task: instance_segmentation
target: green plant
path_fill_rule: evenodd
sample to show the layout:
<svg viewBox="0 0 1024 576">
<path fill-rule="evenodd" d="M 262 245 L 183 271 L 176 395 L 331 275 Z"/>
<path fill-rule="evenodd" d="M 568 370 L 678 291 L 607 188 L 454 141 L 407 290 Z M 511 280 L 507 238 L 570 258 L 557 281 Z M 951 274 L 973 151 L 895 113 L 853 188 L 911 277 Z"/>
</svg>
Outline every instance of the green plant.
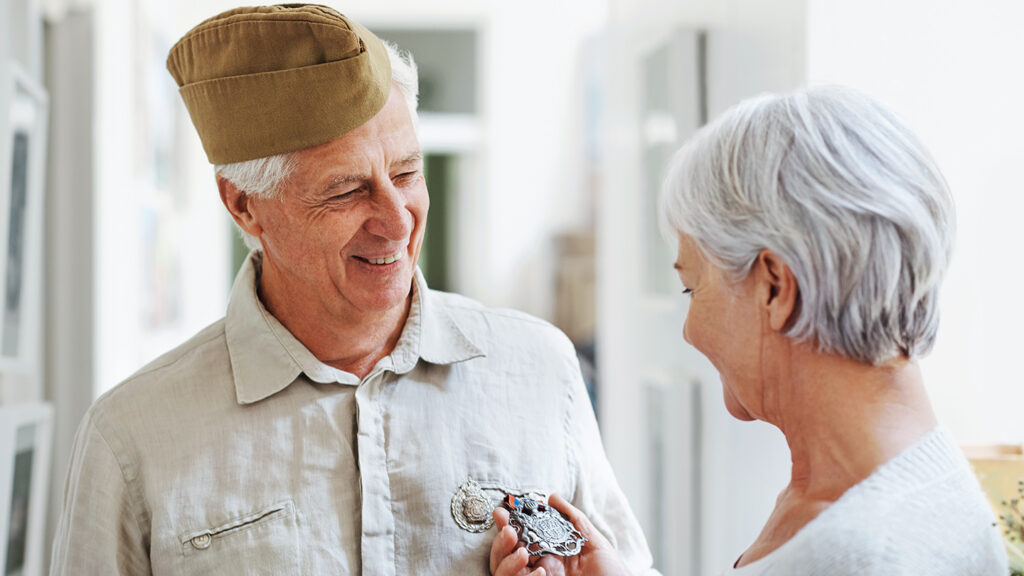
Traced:
<svg viewBox="0 0 1024 576">
<path fill-rule="evenodd" d="M 1024 576 L 1024 512 L 1021 507 L 1024 500 L 1024 479 L 1019 479 L 1017 483 L 1017 498 L 1000 501 L 999 519 L 1006 544 L 1010 570 L 1010 576 Z"/>
</svg>

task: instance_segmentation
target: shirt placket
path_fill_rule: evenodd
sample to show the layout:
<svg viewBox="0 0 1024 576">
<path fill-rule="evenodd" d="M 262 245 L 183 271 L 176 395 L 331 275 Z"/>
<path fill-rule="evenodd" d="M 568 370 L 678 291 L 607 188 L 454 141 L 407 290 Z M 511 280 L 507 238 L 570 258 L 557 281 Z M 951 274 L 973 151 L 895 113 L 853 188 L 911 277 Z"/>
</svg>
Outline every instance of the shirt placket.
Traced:
<svg viewBox="0 0 1024 576">
<path fill-rule="evenodd" d="M 355 394 L 357 407 L 357 442 L 362 501 L 362 521 L 361 544 L 362 574 L 366 576 L 395 576 L 395 523 L 391 501 L 390 479 L 388 474 L 383 411 L 381 404 L 381 393 L 387 371 L 375 370 L 358 387 Z"/>
</svg>

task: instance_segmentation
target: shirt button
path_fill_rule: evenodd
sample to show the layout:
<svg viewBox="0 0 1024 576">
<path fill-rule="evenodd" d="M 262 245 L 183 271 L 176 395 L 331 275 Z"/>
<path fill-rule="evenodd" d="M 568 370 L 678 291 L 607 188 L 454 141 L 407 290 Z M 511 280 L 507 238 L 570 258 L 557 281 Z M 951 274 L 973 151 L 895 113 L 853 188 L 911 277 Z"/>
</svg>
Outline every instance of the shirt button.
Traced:
<svg viewBox="0 0 1024 576">
<path fill-rule="evenodd" d="M 211 545 L 212 541 L 211 535 L 207 533 L 203 533 L 192 538 L 191 543 L 194 548 L 201 550 L 208 548 Z"/>
</svg>

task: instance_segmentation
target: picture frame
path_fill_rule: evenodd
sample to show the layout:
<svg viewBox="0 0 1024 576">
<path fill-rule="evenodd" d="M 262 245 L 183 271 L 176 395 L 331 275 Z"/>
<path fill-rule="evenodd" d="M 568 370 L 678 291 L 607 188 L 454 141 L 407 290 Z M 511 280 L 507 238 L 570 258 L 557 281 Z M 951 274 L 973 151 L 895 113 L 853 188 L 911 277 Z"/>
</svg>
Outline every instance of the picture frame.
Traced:
<svg viewBox="0 0 1024 576">
<path fill-rule="evenodd" d="M 44 88 L 35 82 L 14 60 L 0 62 L 0 371 L 34 374 L 38 369 L 41 322 L 43 193 L 47 150 L 48 96 Z"/>
<path fill-rule="evenodd" d="M 42 574 L 45 549 L 44 544 L 49 488 L 50 456 L 52 428 L 52 406 L 43 403 L 9 405 L 0 407 L 0 576 L 37 576 Z"/>
</svg>

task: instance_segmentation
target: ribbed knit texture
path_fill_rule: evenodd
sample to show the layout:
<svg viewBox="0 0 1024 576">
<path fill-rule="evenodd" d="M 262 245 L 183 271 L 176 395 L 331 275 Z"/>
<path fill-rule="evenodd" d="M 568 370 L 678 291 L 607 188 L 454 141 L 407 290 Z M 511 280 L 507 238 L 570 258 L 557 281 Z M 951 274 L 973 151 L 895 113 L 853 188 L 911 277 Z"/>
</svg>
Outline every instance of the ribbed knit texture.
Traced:
<svg viewBox="0 0 1024 576">
<path fill-rule="evenodd" d="M 995 518 L 967 461 L 947 431 L 940 426 L 842 495 L 838 500 L 801 529 L 795 536 L 770 554 L 746 566 L 726 569 L 722 576 L 1003 576 L 1009 575 L 1004 547 Z"/>
</svg>

